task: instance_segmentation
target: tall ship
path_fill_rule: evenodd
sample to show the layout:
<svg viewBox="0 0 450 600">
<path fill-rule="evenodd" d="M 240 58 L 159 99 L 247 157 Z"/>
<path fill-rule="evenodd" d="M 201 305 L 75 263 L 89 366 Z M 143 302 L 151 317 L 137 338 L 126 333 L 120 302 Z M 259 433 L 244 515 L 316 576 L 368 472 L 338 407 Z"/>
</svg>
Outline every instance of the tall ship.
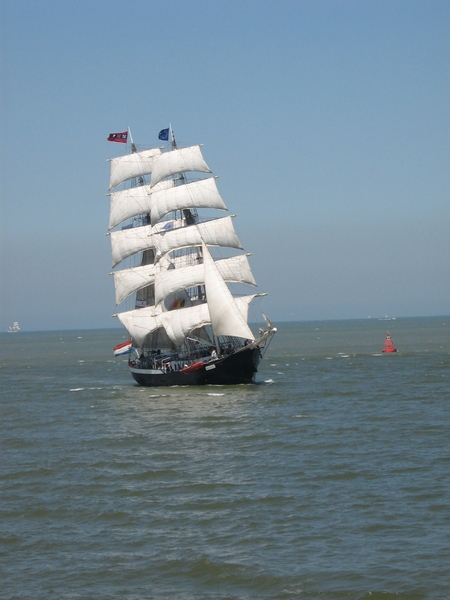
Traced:
<svg viewBox="0 0 450 600">
<path fill-rule="evenodd" d="M 108 141 L 126 143 L 131 152 L 110 160 L 110 215 L 108 229 L 111 245 L 116 304 L 126 308 L 116 314 L 131 338 L 115 347 L 114 355 L 129 354 L 129 367 L 133 378 L 140 386 L 155 386 L 218 384 L 225 385 L 252 383 L 261 360 L 277 328 L 263 313 L 263 324 L 255 335 L 248 323 L 249 304 L 266 293 L 236 294 L 235 289 L 256 285 L 249 262 L 233 226 L 234 215 L 222 215 L 228 210 L 218 191 L 216 181 L 202 155 L 201 146 L 178 147 L 171 126 L 160 131 L 158 138 L 166 143 L 162 146 L 139 151 L 133 141 L 130 130 L 109 135 Z"/>
</svg>

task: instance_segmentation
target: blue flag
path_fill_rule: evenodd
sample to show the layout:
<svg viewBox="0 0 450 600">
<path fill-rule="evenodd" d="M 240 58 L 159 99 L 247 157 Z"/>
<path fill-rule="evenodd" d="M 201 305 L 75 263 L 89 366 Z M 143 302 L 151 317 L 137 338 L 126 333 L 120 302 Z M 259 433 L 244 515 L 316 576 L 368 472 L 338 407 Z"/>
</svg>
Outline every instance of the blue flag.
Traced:
<svg viewBox="0 0 450 600">
<path fill-rule="evenodd" d="M 158 137 L 159 139 L 164 141 L 168 141 L 169 137 L 169 128 L 168 128 L 160 131 Z"/>
</svg>

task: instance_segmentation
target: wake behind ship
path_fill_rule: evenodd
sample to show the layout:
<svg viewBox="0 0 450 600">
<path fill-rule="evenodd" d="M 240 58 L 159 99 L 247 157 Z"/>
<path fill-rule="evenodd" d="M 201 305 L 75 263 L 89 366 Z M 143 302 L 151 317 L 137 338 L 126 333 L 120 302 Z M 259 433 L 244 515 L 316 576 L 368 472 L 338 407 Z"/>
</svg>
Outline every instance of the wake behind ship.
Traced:
<svg viewBox="0 0 450 600">
<path fill-rule="evenodd" d="M 110 134 L 108 141 L 127 143 L 130 137 L 131 153 L 110 160 L 110 217 L 108 229 L 111 241 L 113 269 L 119 264 L 121 269 L 113 271 L 117 305 L 132 301 L 132 308 L 115 314 L 129 333 L 130 340 L 115 347 L 115 355 L 130 354 L 129 365 L 132 376 L 139 385 L 155 386 L 253 383 L 260 362 L 277 328 L 263 315 L 265 323 L 255 337 L 247 322 L 250 302 L 264 293 L 237 295 L 231 292 L 229 284 L 256 285 L 248 259 L 233 227 L 233 216 L 216 216 L 218 211 L 228 210 L 218 191 L 215 179 L 203 158 L 200 145 L 178 149 L 171 127 L 159 133 L 159 139 L 167 142 L 167 147 L 138 151 L 129 131 Z"/>
</svg>

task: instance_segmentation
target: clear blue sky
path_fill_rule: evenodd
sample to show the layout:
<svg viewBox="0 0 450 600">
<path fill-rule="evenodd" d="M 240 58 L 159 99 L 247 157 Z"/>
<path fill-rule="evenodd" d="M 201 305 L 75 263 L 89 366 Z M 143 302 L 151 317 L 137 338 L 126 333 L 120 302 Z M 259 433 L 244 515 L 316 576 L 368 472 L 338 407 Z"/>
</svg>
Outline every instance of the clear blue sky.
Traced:
<svg viewBox="0 0 450 600">
<path fill-rule="evenodd" d="M 446 0 L 166 0 L 50 1 L 2 0 L 1 5 L 1 331 L 16 319 L 25 330 L 100 328 L 119 325 L 110 316 L 114 310 L 109 241 L 105 234 L 108 220 L 108 159 L 124 148 L 106 141 L 107 134 L 130 127 L 138 145 L 158 146 L 157 132 L 171 123 L 180 144 L 204 143 L 204 156 L 219 180 L 220 191 L 231 212 L 238 213 L 235 226 L 246 251 L 253 251 L 252 264 L 260 289 L 270 294 L 261 307 L 275 321 L 450 314 L 450 2 Z"/>
</svg>

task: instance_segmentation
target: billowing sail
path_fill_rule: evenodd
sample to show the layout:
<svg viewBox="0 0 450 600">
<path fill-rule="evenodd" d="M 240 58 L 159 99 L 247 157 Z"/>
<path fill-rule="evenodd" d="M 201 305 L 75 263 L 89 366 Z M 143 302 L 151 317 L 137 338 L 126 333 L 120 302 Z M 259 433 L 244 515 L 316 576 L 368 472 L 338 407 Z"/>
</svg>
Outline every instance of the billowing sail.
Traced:
<svg viewBox="0 0 450 600">
<path fill-rule="evenodd" d="M 138 227 L 125 228 L 118 231 L 114 231 L 110 233 L 113 267 L 126 258 L 138 252 L 150 249 L 154 246 L 154 234 L 166 230 L 171 230 L 180 224 L 180 221 L 164 221 L 153 227 L 149 225 Z"/>
<path fill-rule="evenodd" d="M 253 294 L 251 295 L 234 297 L 235 302 L 245 321 L 248 322 L 248 314 L 249 306 L 251 302 L 254 298 L 259 297 L 266 296 L 268 293 L 261 293 L 257 294 Z"/>
<path fill-rule="evenodd" d="M 167 191 L 156 191 L 156 188 L 167 181 L 162 181 L 153 188 L 151 208 L 151 222 L 154 224 L 167 214 L 173 211 L 194 208 L 212 208 L 226 210 L 227 209 L 218 191 L 214 176 L 206 179 L 174 187 Z"/>
<path fill-rule="evenodd" d="M 112 258 L 113 267 L 129 256 L 152 247 L 152 229 L 150 225 L 146 226 L 133 228 L 112 232 L 110 235 L 111 240 Z"/>
<path fill-rule="evenodd" d="M 180 346 L 193 330 L 211 324 L 212 321 L 209 309 L 209 304 L 202 304 L 191 307 L 162 313 L 157 317 L 164 327 L 168 336 L 175 346 Z M 251 295 L 238 298 L 238 302 L 236 307 L 242 319 L 246 319 L 249 304 L 258 294 Z M 248 335 L 241 335 L 238 337 L 245 337 L 249 339 L 253 339 L 253 335 L 249 328 L 245 331 Z M 230 335 L 228 334 L 216 334 L 219 335 Z"/>
<path fill-rule="evenodd" d="M 155 274 L 158 269 L 159 271 L 159 267 L 151 264 L 113 272 L 116 297 L 116 304 L 118 304 L 134 292 L 147 286 L 154 282 Z"/>
<path fill-rule="evenodd" d="M 127 180 L 147 175 L 152 173 L 154 159 L 161 154 L 161 149 L 154 149 L 142 151 L 111 159 L 110 162 L 110 175 L 109 190 L 113 188 Z"/>
<path fill-rule="evenodd" d="M 233 217 L 229 216 L 185 227 L 181 227 L 161 233 L 157 235 L 153 235 L 153 244 L 157 251 L 157 255 L 161 256 L 176 249 L 192 246 L 200 246 L 203 239 L 208 245 L 226 247 L 239 249 L 243 249 L 233 227 L 232 218 Z"/>
<path fill-rule="evenodd" d="M 194 171 L 210 173 L 211 171 L 203 158 L 200 147 L 198 145 L 160 154 L 154 159 L 152 167 L 152 177 L 151 186 L 153 186 L 166 177 L 180 173 Z"/>
<path fill-rule="evenodd" d="M 135 381 L 141 386 L 249 383 L 253 381 L 258 364 L 276 329 L 268 322 L 267 332 L 262 327 L 256 340 L 248 323 L 249 304 L 258 294 L 234 297 L 231 292 L 240 284 L 257 286 L 246 255 L 242 252 L 243 248 L 234 228 L 233 215 L 219 217 L 227 208 L 217 189 L 216 177 L 204 174 L 211 172 L 202 155 L 200 146 L 178 149 L 173 134 L 161 137 L 171 138 L 171 148 L 147 150 L 111 160 L 110 187 L 110 213 L 108 231 L 110 237 L 113 267 L 126 260 L 120 270 L 113 270 L 116 303 L 120 304 L 132 295 L 134 308 L 116 315 L 132 339 L 132 354 L 128 362 Z M 220 254 L 214 247 L 233 249 L 224 253 L 227 258 L 213 258 L 211 254 Z M 212 346 L 217 346 L 218 357 L 210 351 Z M 243 344 L 244 338 L 253 342 Z"/>
<path fill-rule="evenodd" d="M 155 303 L 157 304 L 176 292 L 195 286 L 204 284 L 204 268 L 202 263 L 197 265 L 167 270 L 158 272 L 155 277 Z M 251 271 L 247 256 L 245 254 L 224 259 L 218 260 L 216 264 L 221 275 L 225 281 L 244 283 L 256 286 L 256 282 Z"/>
<path fill-rule="evenodd" d="M 148 185 L 139 186 L 116 192 L 110 193 L 110 217 L 108 229 L 112 229 L 120 223 L 124 221 L 139 215 L 150 214 L 151 208 L 153 201 L 153 195 L 159 191 L 173 187 L 174 183 L 173 180 L 166 180 L 161 182 L 153 188 Z"/>
<path fill-rule="evenodd" d="M 248 325 L 220 273 L 205 243 L 202 242 L 205 274 L 205 288 L 213 332 L 217 336 L 223 335 L 234 336 L 249 339 L 254 339 L 253 334 Z"/>
<path fill-rule="evenodd" d="M 176 346 L 180 346 L 192 330 L 210 323 L 210 318 L 207 304 L 201 304 L 192 307 L 164 312 L 159 315 L 159 320 L 163 325 L 168 336 Z"/>
<path fill-rule="evenodd" d="M 142 347 L 146 336 L 162 327 L 161 321 L 159 320 L 159 316 L 156 312 L 154 307 L 144 307 L 146 308 L 137 309 L 120 313 L 116 315 L 132 337 L 135 346 Z"/>
</svg>

